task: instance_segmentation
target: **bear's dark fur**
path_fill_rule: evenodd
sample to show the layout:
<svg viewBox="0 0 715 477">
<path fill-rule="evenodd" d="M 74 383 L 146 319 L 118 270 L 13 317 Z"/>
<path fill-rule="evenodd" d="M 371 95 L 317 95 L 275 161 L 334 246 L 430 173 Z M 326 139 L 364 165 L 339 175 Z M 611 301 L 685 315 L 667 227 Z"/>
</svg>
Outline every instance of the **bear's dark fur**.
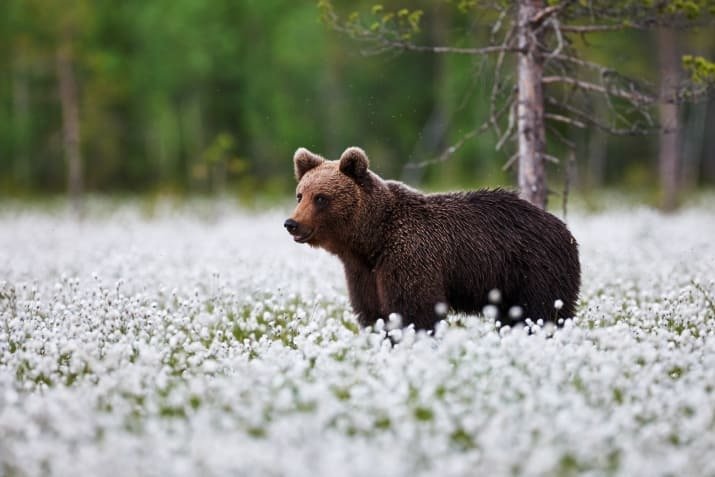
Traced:
<svg viewBox="0 0 715 477">
<path fill-rule="evenodd" d="M 506 191 L 496 190 L 435 194 L 423 194 L 395 181 L 385 181 L 368 169 L 368 158 L 360 148 L 347 148 L 338 161 L 329 161 L 301 147 L 294 157 L 298 204 L 293 216 L 283 224 L 298 242 L 321 247 L 338 256 L 343 262 L 352 305 L 362 326 L 372 325 L 380 317 L 386 318 L 392 313 L 400 313 L 404 325 L 412 323 L 419 329 L 432 329 L 447 308 L 468 313 L 481 312 L 490 299 L 500 312 L 499 320 L 506 325 L 526 319 L 551 321 L 574 316 L 580 281 L 580 268 L 576 241 L 559 219 Z M 516 317 L 511 307 L 520 307 L 522 314 Z"/>
</svg>

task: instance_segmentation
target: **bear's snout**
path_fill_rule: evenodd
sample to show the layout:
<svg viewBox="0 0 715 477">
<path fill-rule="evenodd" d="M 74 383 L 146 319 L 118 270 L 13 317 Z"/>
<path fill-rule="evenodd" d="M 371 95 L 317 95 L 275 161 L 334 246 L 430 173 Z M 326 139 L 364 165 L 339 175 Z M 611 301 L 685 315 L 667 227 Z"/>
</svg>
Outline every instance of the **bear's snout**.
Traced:
<svg viewBox="0 0 715 477">
<path fill-rule="evenodd" d="M 315 229 L 309 228 L 297 221 L 291 218 L 289 218 L 284 222 L 284 226 L 288 232 L 292 235 L 295 242 L 302 243 L 307 243 L 313 239 L 315 234 Z"/>
<path fill-rule="evenodd" d="M 284 226 L 289 233 L 293 235 L 296 233 L 299 225 L 295 220 L 291 219 L 287 219 L 284 223 Z"/>
<path fill-rule="evenodd" d="M 299 243 L 307 243 L 312 240 L 315 235 L 315 229 L 310 228 L 301 223 L 294 219 L 289 219 L 283 222 L 283 227 L 285 227 L 289 234 L 293 235 L 293 240 Z"/>
</svg>

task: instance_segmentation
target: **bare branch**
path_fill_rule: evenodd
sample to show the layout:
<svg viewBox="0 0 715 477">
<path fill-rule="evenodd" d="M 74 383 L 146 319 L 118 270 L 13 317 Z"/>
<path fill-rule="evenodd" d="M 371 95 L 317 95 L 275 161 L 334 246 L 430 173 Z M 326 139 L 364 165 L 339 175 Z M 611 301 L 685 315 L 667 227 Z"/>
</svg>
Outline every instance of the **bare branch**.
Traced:
<svg viewBox="0 0 715 477">
<path fill-rule="evenodd" d="M 547 128 L 549 132 L 555 136 L 560 142 L 570 149 L 575 149 L 576 146 L 574 142 L 568 139 L 557 129 L 551 125 L 547 124 Z"/>
<path fill-rule="evenodd" d="M 573 0 L 566 0 L 560 4 L 547 7 L 541 10 L 528 21 L 534 26 L 537 26 L 548 20 L 568 6 L 569 4 L 573 3 Z"/>
<path fill-rule="evenodd" d="M 507 139 L 513 136 L 514 131 L 516 123 L 516 114 L 514 104 L 516 103 L 512 100 L 512 106 L 508 109 L 510 109 L 508 124 L 506 131 L 498 141 L 496 145 L 496 151 L 500 150 L 504 143 Z"/>
<path fill-rule="evenodd" d="M 542 157 L 546 160 L 551 162 L 557 164 L 561 161 L 560 160 L 554 156 L 544 153 L 542 153 Z"/>
<path fill-rule="evenodd" d="M 489 129 L 490 125 L 487 121 L 480 126 L 480 127 L 465 134 L 455 143 L 449 147 L 437 158 L 410 164 L 410 163 L 404 165 L 405 169 L 415 169 L 424 167 L 446 161 L 464 145 L 469 140 L 483 133 Z"/>
<path fill-rule="evenodd" d="M 634 90 L 629 91 L 619 88 L 608 88 L 589 82 L 565 76 L 547 76 L 542 78 L 542 83 L 546 84 L 553 83 L 564 83 L 572 85 L 585 90 L 592 91 L 607 95 L 614 96 L 629 100 L 633 103 L 644 104 L 650 104 L 655 102 L 657 98 Z"/>
<path fill-rule="evenodd" d="M 429 46 L 415 45 L 411 43 L 384 40 L 383 44 L 388 47 L 401 50 L 417 52 L 425 52 L 442 54 L 444 53 L 453 54 L 476 55 L 481 55 L 504 52 L 521 52 L 522 50 L 516 47 L 510 47 L 503 45 L 498 45 L 479 48 L 464 48 L 441 46 Z"/>
<path fill-rule="evenodd" d="M 653 30 L 665 26 L 681 29 L 690 29 L 712 25 L 712 16 L 708 14 L 690 16 L 684 13 L 665 13 L 658 10 L 669 1 L 654 2 L 654 8 L 639 9 L 641 13 L 631 12 L 634 14 L 629 14 L 627 9 L 617 7 L 611 11 L 603 10 L 592 11 L 590 16 L 591 24 L 570 25 L 563 28 L 563 32 L 574 33 L 584 35 L 594 33 L 631 30 Z M 571 12 L 574 19 L 581 16 L 576 12 Z"/>
<path fill-rule="evenodd" d="M 642 95 L 643 99 L 637 106 L 639 113 L 645 116 L 650 116 L 642 108 L 643 105 L 650 104 L 654 102 L 673 103 L 692 102 L 707 99 L 714 86 L 710 84 L 698 84 L 691 81 L 685 80 L 677 88 L 668 95 L 657 95 L 643 92 L 642 90 L 649 86 L 644 87 L 640 86 L 641 91 L 637 91 L 639 86 L 632 90 L 634 93 Z M 595 62 L 588 61 L 569 54 L 559 54 L 553 57 L 561 62 L 569 63 L 596 71 L 600 75 L 601 79 L 612 83 L 618 81 L 622 84 L 637 85 L 638 81 L 636 79 L 620 73 L 615 70 Z M 609 89 L 610 95 L 619 96 L 612 92 L 616 90 L 603 86 Z M 615 112 L 616 107 L 611 104 L 609 99 L 609 107 Z M 566 76 L 566 72 L 562 70 L 562 76 Z M 627 88 L 619 90 L 628 92 Z"/>
<path fill-rule="evenodd" d="M 517 152 L 509 158 L 502 168 L 502 171 L 505 171 L 509 169 L 519 157 L 519 153 Z"/>
<path fill-rule="evenodd" d="M 555 49 L 545 57 L 544 64 L 545 65 L 551 61 L 554 58 L 560 54 L 562 50 L 564 45 L 563 38 L 561 32 L 560 23 L 557 18 L 549 18 L 546 23 L 552 27 L 556 36 L 557 41 L 557 45 Z"/>
<path fill-rule="evenodd" d="M 632 127 L 628 128 L 620 128 L 612 126 L 600 121 L 592 115 L 568 104 L 563 103 L 548 95 L 545 99 L 550 104 L 567 111 L 584 123 L 592 125 L 610 134 L 618 136 L 641 136 L 653 134 L 660 131 L 658 127 L 643 128 L 637 123 L 632 123 Z"/>
<path fill-rule="evenodd" d="M 558 54 L 553 57 L 558 60 L 569 62 L 573 63 L 579 66 L 590 68 L 598 71 L 601 76 L 603 76 L 616 72 L 612 69 L 597 63 L 588 61 L 574 56 L 561 54 Z M 563 26 L 561 29 L 563 30 Z"/>
<path fill-rule="evenodd" d="M 330 25 L 334 30 L 345 34 L 355 39 L 378 45 L 376 53 L 382 53 L 389 50 L 395 50 L 434 53 L 443 53 L 473 55 L 483 55 L 500 52 L 505 49 L 503 45 L 483 47 L 484 48 L 464 48 L 444 46 L 428 46 L 416 45 L 412 43 L 396 39 L 392 33 L 382 28 L 375 31 L 358 25 L 351 27 L 341 24 L 339 17 L 331 8 L 323 14 L 323 21 Z M 509 51 L 517 52 L 521 50 L 514 48 Z"/>
<path fill-rule="evenodd" d="M 446 161 L 464 145 L 469 140 L 483 133 L 489 129 L 491 125 L 490 121 L 488 119 L 477 128 L 465 134 L 455 143 L 444 151 L 438 158 L 411 164 L 407 163 L 404 167 L 408 169 L 420 168 Z M 513 103 L 512 101 L 506 101 L 504 105 L 496 114 L 496 118 L 499 119 Z"/>
<path fill-rule="evenodd" d="M 587 127 L 583 122 L 561 115 L 553 113 L 545 113 L 544 116 L 546 119 L 550 119 L 567 124 L 583 129 Z"/>
<path fill-rule="evenodd" d="M 496 105 L 497 97 L 501 88 L 501 74 L 505 55 L 505 51 L 501 51 L 498 55 L 494 71 L 494 77 L 492 83 L 492 89 L 490 97 L 489 117 L 489 121 L 498 136 L 501 136 L 501 132 L 497 121 L 495 117 Z M 502 42 L 502 46 L 507 46 L 512 42 L 515 29 L 515 25 L 512 25 L 506 34 Z"/>
<path fill-rule="evenodd" d="M 491 30 L 490 41 L 492 43 L 494 42 L 496 34 L 501 28 L 503 21 L 509 12 L 509 9 L 505 9 L 500 12 L 498 17 Z"/>
<path fill-rule="evenodd" d="M 625 24 L 603 25 L 566 25 L 562 27 L 562 31 L 569 33 L 576 33 L 583 34 L 603 32 L 620 31 L 628 29 L 635 29 L 642 30 L 647 28 L 645 26 L 632 23 Z"/>
</svg>

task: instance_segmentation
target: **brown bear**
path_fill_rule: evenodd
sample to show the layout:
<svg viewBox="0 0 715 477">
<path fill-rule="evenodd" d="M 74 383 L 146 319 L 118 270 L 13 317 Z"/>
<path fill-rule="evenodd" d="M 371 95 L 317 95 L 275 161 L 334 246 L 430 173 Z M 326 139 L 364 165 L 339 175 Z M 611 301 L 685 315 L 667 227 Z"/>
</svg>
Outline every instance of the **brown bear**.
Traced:
<svg viewBox="0 0 715 477">
<path fill-rule="evenodd" d="M 338 256 L 344 265 L 351 304 L 362 326 L 372 326 L 379 317 L 387 319 L 393 312 L 401 316 L 403 325 L 413 324 L 418 329 L 432 329 L 448 309 L 469 313 L 478 313 L 491 304 L 502 324 L 513 324 L 526 319 L 552 321 L 573 317 L 580 284 L 580 270 L 577 243 L 562 221 L 511 193 L 500 189 L 449 193 L 423 194 L 397 181 L 384 180 L 370 170 L 367 156 L 361 148 L 349 147 L 337 161 L 330 161 L 303 148 L 297 149 L 294 158 L 298 206 L 284 225 L 295 241 L 321 247 Z"/>
</svg>

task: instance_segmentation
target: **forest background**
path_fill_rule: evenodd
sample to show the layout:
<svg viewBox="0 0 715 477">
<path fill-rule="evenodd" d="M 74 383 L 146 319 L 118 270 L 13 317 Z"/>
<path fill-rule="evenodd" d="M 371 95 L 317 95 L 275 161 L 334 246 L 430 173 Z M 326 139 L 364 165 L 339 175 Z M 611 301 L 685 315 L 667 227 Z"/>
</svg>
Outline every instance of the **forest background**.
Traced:
<svg viewBox="0 0 715 477">
<path fill-rule="evenodd" d="M 283 0 L 167 0 L 111 2 L 107 0 L 4 0 L 0 6 L 0 167 L 0 198 L 64 195 L 73 173 L 84 193 L 161 195 L 228 194 L 250 201 L 258 197 L 285 197 L 293 192 L 291 154 L 301 145 L 334 159 L 350 144 L 365 148 L 377 173 L 430 190 L 515 185 L 513 168 L 504 167 L 515 149 L 511 143 L 496 150 L 500 137 L 491 130 L 471 136 L 488 118 L 494 68 L 494 57 L 390 51 L 379 52 L 330 27 L 321 17 L 319 2 Z M 637 193 L 655 203 L 658 199 L 659 133 L 614 136 L 594 127 L 581 128 L 566 124 L 551 124 L 552 131 L 574 144 L 573 162 L 566 161 L 567 152 L 559 142 L 549 141 L 546 152 L 562 161 L 548 165 L 549 187 L 555 196 L 562 194 L 567 178 L 571 190 L 584 195 L 610 188 Z M 585 60 L 606 63 L 638 78 L 655 91 L 663 74 L 663 45 L 654 31 L 630 29 L 589 35 L 573 46 Z M 466 47 L 485 44 L 497 18 L 466 7 L 469 2 L 416 0 L 408 2 L 383 2 L 382 9 L 398 11 L 406 3 L 411 12 L 423 10 L 414 43 Z M 678 182 L 684 194 L 715 186 L 715 98 L 677 105 L 680 126 Z M 684 54 L 715 58 L 715 35 L 710 27 L 673 31 L 677 69 Z M 343 12 L 370 12 L 376 2 L 336 2 Z M 582 105 L 585 110 L 601 111 L 609 106 L 606 101 Z M 73 149 L 81 170 L 72 172 L 68 166 Z M 445 159 L 445 151 L 456 144 L 462 145 Z"/>
</svg>

